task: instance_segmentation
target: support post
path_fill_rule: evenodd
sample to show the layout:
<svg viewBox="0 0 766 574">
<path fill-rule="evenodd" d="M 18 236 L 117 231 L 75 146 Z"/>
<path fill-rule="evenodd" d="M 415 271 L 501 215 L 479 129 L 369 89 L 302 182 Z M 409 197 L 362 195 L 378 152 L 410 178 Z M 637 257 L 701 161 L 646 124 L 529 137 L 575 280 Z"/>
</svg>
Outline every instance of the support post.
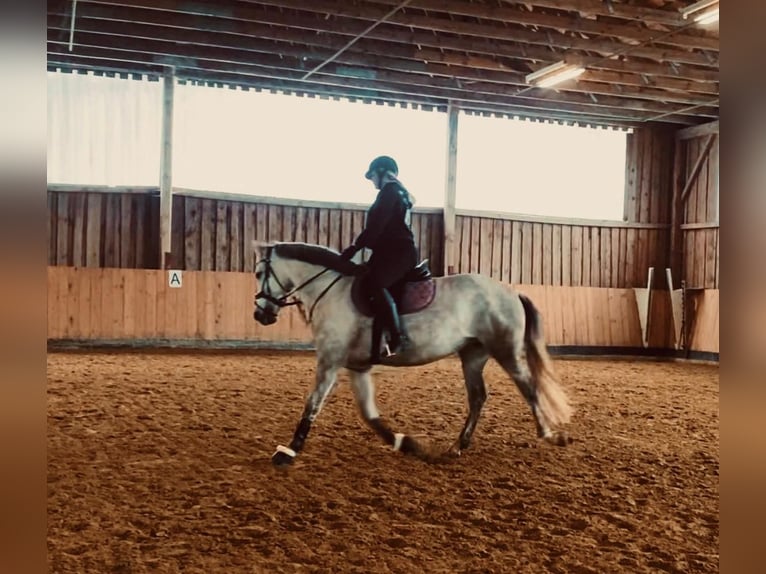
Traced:
<svg viewBox="0 0 766 574">
<path fill-rule="evenodd" d="M 457 143 L 458 116 L 459 108 L 451 101 L 448 108 L 447 159 L 446 165 L 445 200 L 443 215 L 444 219 L 444 242 L 443 247 L 444 275 L 454 274 L 456 265 L 455 256 L 455 237 L 456 217 L 455 213 L 456 187 Z"/>
<path fill-rule="evenodd" d="M 168 268 L 172 248 L 171 243 L 172 217 L 172 158 L 174 85 L 175 81 L 173 68 L 169 67 L 165 69 L 163 85 L 163 104 L 162 111 L 163 115 L 161 141 L 160 186 L 160 268 L 164 269 Z"/>
<path fill-rule="evenodd" d="M 698 175 L 704 162 L 708 156 L 716 135 L 711 133 L 707 138 L 703 147 L 698 157 L 681 194 L 681 201 L 685 202 Z"/>
<path fill-rule="evenodd" d="M 683 203 L 681 200 L 681 191 L 683 187 L 686 144 L 682 141 L 676 139 L 675 144 L 673 172 L 670 241 L 670 258 L 669 256 L 670 269 L 673 276 L 682 277 L 682 271 L 683 236 L 681 226 L 683 222 Z"/>
</svg>

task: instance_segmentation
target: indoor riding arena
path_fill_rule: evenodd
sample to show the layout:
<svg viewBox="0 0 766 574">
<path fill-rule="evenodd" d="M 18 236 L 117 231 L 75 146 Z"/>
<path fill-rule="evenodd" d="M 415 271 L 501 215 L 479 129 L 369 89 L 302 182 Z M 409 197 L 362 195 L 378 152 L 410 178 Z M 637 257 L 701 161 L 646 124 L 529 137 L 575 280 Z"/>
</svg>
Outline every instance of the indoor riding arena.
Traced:
<svg viewBox="0 0 766 574">
<path fill-rule="evenodd" d="M 380 573 L 711 573 L 719 571 L 719 239 L 718 2 L 683 0 L 369 1 L 60 1 L 48 1 L 47 510 L 48 573 L 73 574 L 339 572 Z M 501 364 L 491 359 L 483 370 L 487 399 L 467 449 L 459 441 L 470 407 L 459 354 L 415 366 L 374 365 L 371 372 L 380 419 L 390 428 L 391 442 L 366 423 L 354 393 L 354 373 L 344 368 L 291 465 L 274 464 L 275 452 L 287 453 L 317 378 L 319 345 L 306 305 L 286 306 L 271 326 L 255 320 L 259 244 L 301 242 L 342 251 L 363 231 L 374 194 L 361 166 L 339 151 L 314 184 L 287 198 L 267 181 L 273 158 L 244 153 L 252 182 L 249 194 L 192 181 L 188 170 L 222 178 L 233 157 L 188 160 L 199 139 L 187 130 L 209 118 L 187 114 L 192 88 L 209 94 L 270 95 L 286 101 L 416 113 L 441 122 L 428 147 L 438 149 L 438 206 L 414 204 L 410 224 L 421 259 L 427 260 L 438 292 L 443 277 L 480 274 L 529 299 L 539 312 L 553 373 L 573 408 L 561 445 L 540 438 L 532 410 Z M 624 143 L 616 216 L 575 186 L 573 207 L 566 214 L 487 207 L 469 185 L 470 121 L 492 118 L 500 123 L 618 135 Z M 496 181 L 496 204 L 529 184 L 509 166 Z M 336 200 L 322 188 L 343 187 L 340 171 L 354 173 L 357 200 Z M 417 162 L 392 144 L 381 150 L 398 158 L 405 183 Z M 486 138 L 477 154 L 494 157 L 514 143 Z M 286 136 L 263 129 L 242 141 L 272 140 L 275 155 Z M 298 142 L 304 122 L 284 117 L 284 130 Z M 295 150 L 294 172 L 319 169 Z M 569 164 L 550 155 L 543 171 L 561 171 Z M 598 163 L 604 152 L 581 146 Z M 416 138 L 415 122 L 399 138 Z"/>
</svg>

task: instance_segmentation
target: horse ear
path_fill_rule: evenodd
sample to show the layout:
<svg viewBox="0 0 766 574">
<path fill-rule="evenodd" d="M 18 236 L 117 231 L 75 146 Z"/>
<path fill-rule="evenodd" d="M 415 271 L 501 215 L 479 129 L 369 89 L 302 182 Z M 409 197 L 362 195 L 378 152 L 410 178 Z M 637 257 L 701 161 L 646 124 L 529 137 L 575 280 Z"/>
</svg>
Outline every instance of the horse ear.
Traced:
<svg viewBox="0 0 766 574">
<path fill-rule="evenodd" d="M 263 258 L 269 248 L 273 247 L 273 243 L 268 242 L 259 240 L 253 240 L 252 243 L 253 250 L 254 250 L 256 255 L 256 259 L 259 260 Z"/>
</svg>

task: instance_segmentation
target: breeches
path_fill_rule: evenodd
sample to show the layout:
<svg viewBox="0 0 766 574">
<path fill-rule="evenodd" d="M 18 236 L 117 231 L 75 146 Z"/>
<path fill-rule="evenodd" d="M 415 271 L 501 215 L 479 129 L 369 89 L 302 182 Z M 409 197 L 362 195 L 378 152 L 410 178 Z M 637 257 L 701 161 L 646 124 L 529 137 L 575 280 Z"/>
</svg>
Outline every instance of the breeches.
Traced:
<svg viewBox="0 0 766 574">
<path fill-rule="evenodd" d="M 368 285 L 373 291 L 389 287 L 400 279 L 409 271 L 417 265 L 417 251 L 413 248 L 400 250 L 396 252 L 374 252 L 368 263 L 369 268 Z"/>
</svg>

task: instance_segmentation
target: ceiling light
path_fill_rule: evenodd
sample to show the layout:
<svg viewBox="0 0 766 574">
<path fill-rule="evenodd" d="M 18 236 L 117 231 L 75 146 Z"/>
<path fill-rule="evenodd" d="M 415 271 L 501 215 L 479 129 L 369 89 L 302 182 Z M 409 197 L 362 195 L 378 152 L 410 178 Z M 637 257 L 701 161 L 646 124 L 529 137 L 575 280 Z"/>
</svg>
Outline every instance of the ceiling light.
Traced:
<svg viewBox="0 0 766 574">
<path fill-rule="evenodd" d="M 575 78 L 582 74 L 586 68 L 565 63 L 563 60 L 543 68 L 526 76 L 526 83 L 533 84 L 539 87 L 549 87 L 564 81 Z"/>
<path fill-rule="evenodd" d="M 702 0 L 683 9 L 681 11 L 683 19 L 693 18 L 695 22 L 704 25 L 719 21 L 719 0 Z"/>
</svg>

